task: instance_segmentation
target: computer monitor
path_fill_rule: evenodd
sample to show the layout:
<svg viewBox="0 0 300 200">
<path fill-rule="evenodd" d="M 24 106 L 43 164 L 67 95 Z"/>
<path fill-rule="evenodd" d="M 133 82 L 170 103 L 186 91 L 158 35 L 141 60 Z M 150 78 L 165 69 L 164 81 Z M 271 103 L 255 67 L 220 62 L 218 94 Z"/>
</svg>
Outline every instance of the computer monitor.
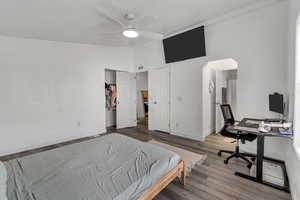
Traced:
<svg viewBox="0 0 300 200">
<path fill-rule="evenodd" d="M 273 93 L 275 94 L 270 94 L 269 97 L 269 109 L 270 111 L 282 114 L 284 114 L 284 104 L 283 95 L 278 93 Z"/>
</svg>

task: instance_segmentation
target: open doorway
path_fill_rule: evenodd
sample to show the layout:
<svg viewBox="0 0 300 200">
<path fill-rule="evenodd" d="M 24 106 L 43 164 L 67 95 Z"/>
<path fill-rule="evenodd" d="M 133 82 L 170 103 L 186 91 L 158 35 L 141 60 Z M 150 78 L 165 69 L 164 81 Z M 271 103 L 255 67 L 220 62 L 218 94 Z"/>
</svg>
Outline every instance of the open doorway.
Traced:
<svg viewBox="0 0 300 200">
<path fill-rule="evenodd" d="M 106 120 L 106 126 L 107 130 L 114 129 L 116 128 L 117 124 L 117 104 L 116 77 L 116 71 L 112 70 L 107 70 L 106 68 L 105 73 L 105 100 Z"/>
<path fill-rule="evenodd" d="M 217 104 L 230 104 L 232 111 L 235 116 L 236 113 L 236 97 L 237 75 L 237 69 L 216 69 L 216 100 Z"/>
<path fill-rule="evenodd" d="M 203 121 L 205 136 L 207 136 L 212 133 L 216 132 L 218 133 L 222 128 L 224 124 L 222 114 L 220 107 L 221 104 L 230 104 L 234 115 L 236 114 L 237 94 L 238 65 L 236 61 L 232 59 L 221 59 L 223 60 L 212 61 L 207 63 L 207 64 L 203 69 L 203 112 L 205 113 L 206 117 L 203 118 L 204 122 Z"/>
<path fill-rule="evenodd" d="M 216 106 L 216 132 L 219 132 L 223 127 L 224 121 L 223 123 L 223 118 L 222 113 L 220 107 L 221 104 L 230 104 L 233 114 L 236 115 L 237 90 L 238 68 L 238 63 L 235 61 L 231 59 L 219 61 L 216 62 L 214 67 L 216 74 L 216 84 L 215 82 L 216 92 L 215 98 Z"/>
<path fill-rule="evenodd" d="M 148 72 L 139 72 L 136 77 L 137 95 L 137 125 L 138 127 L 148 129 L 148 105 L 148 96 L 149 98 L 148 91 Z"/>
<path fill-rule="evenodd" d="M 133 127 L 137 126 L 137 120 L 136 101 L 137 103 L 136 94 L 136 73 L 127 72 L 123 71 L 118 71 L 107 69 L 105 69 L 105 97 L 106 101 L 105 105 L 106 113 L 106 127 L 109 132 L 115 129 L 115 128 L 119 129 L 124 128 Z"/>
</svg>

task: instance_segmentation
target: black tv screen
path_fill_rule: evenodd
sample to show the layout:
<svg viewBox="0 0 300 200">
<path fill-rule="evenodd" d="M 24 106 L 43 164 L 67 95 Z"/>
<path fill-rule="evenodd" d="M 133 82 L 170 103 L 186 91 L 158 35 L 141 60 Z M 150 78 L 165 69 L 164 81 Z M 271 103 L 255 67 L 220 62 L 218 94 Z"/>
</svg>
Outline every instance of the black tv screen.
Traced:
<svg viewBox="0 0 300 200">
<path fill-rule="evenodd" d="M 201 26 L 201 27 L 196 28 L 180 34 L 167 38 L 163 40 L 163 44 L 165 57 L 165 61 L 166 63 L 170 63 L 184 60 L 189 59 L 206 56 L 205 38 L 204 27 L 205 26 Z"/>
<path fill-rule="evenodd" d="M 270 94 L 269 97 L 269 109 L 270 111 L 282 114 L 284 114 L 284 104 L 283 95 L 276 93 L 272 94 Z"/>
</svg>

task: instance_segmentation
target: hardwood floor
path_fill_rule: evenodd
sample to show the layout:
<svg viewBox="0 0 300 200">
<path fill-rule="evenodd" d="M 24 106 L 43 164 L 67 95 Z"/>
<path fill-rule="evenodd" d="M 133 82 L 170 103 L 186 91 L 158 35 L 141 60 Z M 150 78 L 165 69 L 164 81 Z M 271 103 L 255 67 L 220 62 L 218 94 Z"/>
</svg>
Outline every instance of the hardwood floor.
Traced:
<svg viewBox="0 0 300 200">
<path fill-rule="evenodd" d="M 223 137 L 215 134 L 208 136 L 205 142 L 200 142 L 179 137 L 170 135 L 165 133 L 149 131 L 142 128 L 127 128 L 125 129 L 113 130 L 108 130 L 108 133 L 115 132 L 135 138 L 142 141 L 148 141 L 152 139 L 185 149 L 194 152 L 207 155 L 206 161 L 201 165 L 194 168 L 187 179 L 187 184 L 183 187 L 178 181 L 174 181 L 155 198 L 155 200 L 292 200 L 290 194 L 253 182 L 241 178 L 234 175 L 235 170 L 245 173 L 250 173 L 244 162 L 236 159 L 231 160 L 227 166 L 223 162 L 225 155 L 221 158 L 217 156 L 218 150 L 223 149 L 234 150 L 234 144 L 225 142 Z M 2 157 L 0 157 L 0 160 L 4 161 L 31 154 L 36 153 L 87 140 L 93 139 L 95 137 L 90 137 L 62 143 L 20 153 Z"/>
</svg>

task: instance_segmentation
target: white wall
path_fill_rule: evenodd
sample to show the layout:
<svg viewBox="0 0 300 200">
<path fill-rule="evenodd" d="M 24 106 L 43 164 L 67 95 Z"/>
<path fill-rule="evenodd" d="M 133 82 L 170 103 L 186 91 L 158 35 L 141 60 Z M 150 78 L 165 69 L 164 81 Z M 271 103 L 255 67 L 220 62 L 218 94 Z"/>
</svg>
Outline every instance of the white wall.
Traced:
<svg viewBox="0 0 300 200">
<path fill-rule="evenodd" d="M 275 91 L 282 93 L 287 93 L 287 34 L 287 8 L 288 6 L 286 1 L 275 1 L 276 3 L 254 10 L 245 12 L 245 13 L 210 25 L 206 27 L 206 31 L 207 61 L 217 60 L 227 58 L 232 58 L 239 63 L 237 90 L 237 120 L 246 117 L 274 117 L 268 110 L 268 94 L 272 93 Z M 154 60 L 146 59 L 144 63 L 145 68 L 156 67 L 159 63 L 163 63 L 163 56 L 161 44 L 153 43 L 152 45 L 148 44 L 143 51 L 140 47 L 136 47 L 135 54 L 135 58 L 152 57 Z M 268 139 L 266 142 L 266 155 L 283 158 L 284 154 L 280 149 L 286 142 L 279 139 Z M 193 72 L 196 69 L 192 67 L 181 70 L 187 70 L 186 74 L 190 74 L 198 73 L 197 70 Z M 244 148 L 250 151 L 254 151 L 256 146 L 254 142 Z M 201 115 L 199 119 L 190 119 L 190 124 L 195 124 L 202 120 Z M 196 110 L 206 116 L 201 107 L 197 107 Z M 203 128 L 199 126 L 198 134 L 202 134 Z M 201 87 L 203 80 L 198 80 L 198 86 Z M 141 58 L 137 64 L 142 65 L 143 62 Z M 187 110 L 180 114 L 187 115 L 185 112 L 190 112 Z M 181 62 L 188 62 L 192 64 L 193 60 Z M 200 68 L 205 65 L 197 64 Z M 203 76 L 200 72 L 199 76 Z M 190 81 L 187 77 L 186 81 Z"/>
<path fill-rule="evenodd" d="M 171 86 L 170 84 L 171 92 L 170 100 L 171 104 L 171 115 L 170 117 L 171 133 L 177 135 L 193 139 L 200 140 L 204 140 L 204 136 L 201 132 L 202 126 L 202 85 L 202 67 L 206 62 L 205 58 L 197 59 L 181 62 L 171 64 Z"/>
<path fill-rule="evenodd" d="M 208 65 L 203 68 L 203 74 L 202 72 L 203 77 L 202 94 L 202 101 L 203 113 L 206 113 L 206 117 L 203 117 L 203 134 L 205 138 L 207 136 L 216 131 L 216 80 L 216 73 L 215 69 L 211 66 Z M 214 87 L 210 94 L 210 88 L 209 90 L 210 85 L 210 81 L 213 83 Z"/>
<path fill-rule="evenodd" d="M 137 79 L 136 77 L 137 83 L 137 114 L 138 118 L 142 118 L 145 117 L 145 110 L 143 101 L 143 97 L 141 91 L 149 90 L 148 89 L 148 73 L 146 72 L 139 72 L 141 73 L 137 73 Z"/>
<path fill-rule="evenodd" d="M 106 114 L 106 127 L 116 126 L 116 110 L 106 108 L 105 110 Z M 105 70 L 105 82 L 108 84 L 116 84 L 116 71 L 109 70 Z"/>
<path fill-rule="evenodd" d="M 0 144 L 0 155 L 7 154 L 75 138 L 78 138 L 105 132 L 105 123 L 104 68 L 113 68 L 121 70 L 132 70 L 133 65 L 132 60 L 132 53 L 129 48 L 98 46 L 53 42 L 0 36 L 0 133 L 1 137 Z"/>
<path fill-rule="evenodd" d="M 136 71 L 146 71 L 150 69 L 159 68 L 164 66 L 165 64 L 163 46 L 161 41 L 153 41 L 141 45 L 137 45 L 133 47 L 133 51 L 135 68 Z M 142 65 L 143 69 L 142 70 L 138 70 L 139 66 L 140 68 Z"/>
<path fill-rule="evenodd" d="M 238 120 L 245 116 L 261 118 L 270 117 L 277 117 L 268 111 L 268 94 L 275 92 L 286 94 L 288 93 L 287 74 L 287 62 L 288 58 L 287 51 L 287 37 L 288 33 L 287 28 L 287 21 L 288 15 L 287 8 L 288 6 L 286 1 L 283 2 L 275 4 L 270 7 L 262 9 L 258 12 L 252 14 L 248 20 L 251 25 L 246 23 L 240 25 L 241 33 L 240 38 L 243 38 L 242 42 L 229 43 L 232 45 L 236 46 L 235 51 L 239 50 L 244 53 L 232 52 L 237 55 L 235 57 L 239 63 L 238 79 L 237 86 L 238 97 L 237 100 L 237 110 Z M 279 150 L 284 146 L 287 146 L 288 141 L 280 138 L 266 138 L 265 153 L 268 156 L 284 159 L 285 153 Z M 255 152 L 256 148 L 255 142 L 244 144 L 242 148 L 243 150 Z M 237 47 L 244 46 L 251 43 L 251 45 L 244 49 L 240 49 Z M 251 26 L 251 34 L 246 33 Z M 239 37 L 234 34 L 230 37 Z"/>
<path fill-rule="evenodd" d="M 256 117 L 266 117 L 271 116 L 268 110 L 268 94 L 276 91 L 286 93 L 286 73 L 285 66 L 287 65 L 286 40 L 287 32 L 286 28 L 287 12 L 287 2 L 280 2 L 272 5 L 233 19 L 228 21 L 207 27 L 206 31 L 207 41 L 207 47 L 208 55 L 216 57 L 233 58 L 239 63 L 238 80 L 237 86 L 238 88 L 237 117 L 240 118 L 247 116 Z"/>
<path fill-rule="evenodd" d="M 296 49 L 296 29 L 297 19 L 300 14 L 300 0 L 289 0 L 289 52 L 289 72 L 287 77 L 289 82 L 289 88 L 290 110 L 290 116 L 289 114 L 290 119 L 293 119 L 294 111 L 293 113 L 294 101 L 294 95 L 295 75 L 295 71 Z M 284 148 L 282 148 L 282 151 L 286 152 L 286 161 L 292 193 L 293 199 L 296 200 L 300 199 L 300 175 L 299 171 L 300 167 L 300 155 L 298 155 L 293 147 L 292 141 Z M 294 134 L 299 136 L 300 133 L 296 132 Z"/>
</svg>

